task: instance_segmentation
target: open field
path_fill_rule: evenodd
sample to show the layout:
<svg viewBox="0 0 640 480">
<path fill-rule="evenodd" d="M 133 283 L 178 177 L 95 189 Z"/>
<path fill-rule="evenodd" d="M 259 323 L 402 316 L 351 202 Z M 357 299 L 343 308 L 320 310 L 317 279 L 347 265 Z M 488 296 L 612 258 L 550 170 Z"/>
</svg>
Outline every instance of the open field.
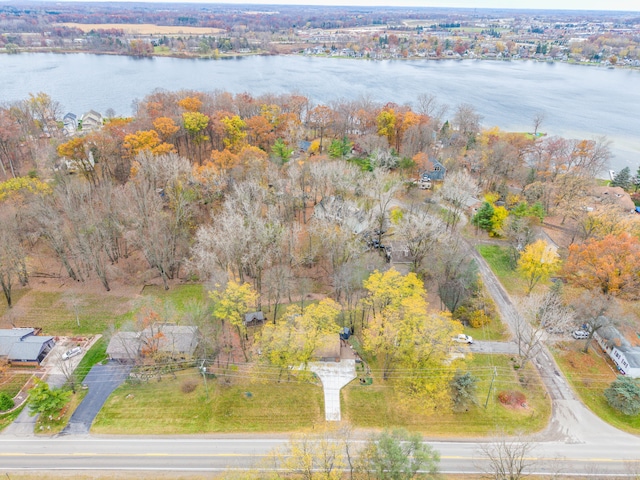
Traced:
<svg viewBox="0 0 640 480">
<path fill-rule="evenodd" d="M 126 34 L 142 35 L 214 35 L 223 31 L 217 28 L 180 26 L 165 26 L 149 24 L 87 24 L 66 22 L 68 23 L 59 23 L 53 26 L 62 26 L 72 28 L 77 28 L 86 33 L 92 30 L 103 30 L 116 29 L 123 30 Z"/>
<path fill-rule="evenodd" d="M 284 432 L 310 428 L 324 420 L 323 392 L 320 386 L 300 383 L 255 383 L 243 378 L 235 378 L 230 386 L 221 384 L 218 379 L 211 378 L 207 380 L 208 396 L 201 376 L 195 368 L 176 373 L 176 379 L 167 374 L 159 383 L 156 379 L 137 385 L 126 384 L 118 388 L 111 396 L 94 422 L 91 433 L 102 434 L 183 434 L 226 432 Z M 182 392 L 186 383 L 193 383 L 194 390 L 187 393 Z"/>
<path fill-rule="evenodd" d="M 453 413 L 437 412 L 431 415 L 427 415 L 418 411 L 404 409 L 398 405 L 392 387 L 375 378 L 373 385 L 361 385 L 357 382 L 353 382 L 342 390 L 343 418 L 357 428 L 372 428 L 401 427 L 419 431 L 428 436 L 473 437 L 492 434 L 498 429 L 510 433 L 521 431 L 529 433 L 540 430 L 546 426 L 551 412 L 551 406 L 545 390 L 536 372 L 529 364 L 524 372 L 513 370 L 509 357 L 502 355 L 486 355 L 476 354 L 466 367 L 479 379 L 477 393 L 478 405 L 465 412 Z M 501 390 L 510 390 L 515 388 L 524 393 L 527 399 L 525 408 L 506 408 L 498 402 L 497 395 Z M 484 408 L 495 367 L 497 373 L 489 398 L 488 407 Z"/>
<path fill-rule="evenodd" d="M 609 406 L 603 392 L 617 376 L 607 357 L 594 342 L 588 353 L 584 354 L 581 350 L 584 346 L 584 341 L 569 341 L 557 344 L 552 350 L 555 359 L 579 397 L 594 413 L 607 422 L 616 427 L 634 434 L 640 434 L 640 414 L 633 416 L 627 416 Z"/>
</svg>

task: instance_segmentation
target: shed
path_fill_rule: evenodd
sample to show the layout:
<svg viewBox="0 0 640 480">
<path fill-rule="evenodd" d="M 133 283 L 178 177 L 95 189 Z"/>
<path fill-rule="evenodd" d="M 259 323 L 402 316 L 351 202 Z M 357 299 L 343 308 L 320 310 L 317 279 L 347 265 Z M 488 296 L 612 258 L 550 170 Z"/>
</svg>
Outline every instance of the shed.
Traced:
<svg viewBox="0 0 640 480">
<path fill-rule="evenodd" d="M 256 326 L 265 322 L 265 317 L 263 311 L 254 312 L 245 314 L 243 323 L 244 322 L 245 327 Z"/>
</svg>

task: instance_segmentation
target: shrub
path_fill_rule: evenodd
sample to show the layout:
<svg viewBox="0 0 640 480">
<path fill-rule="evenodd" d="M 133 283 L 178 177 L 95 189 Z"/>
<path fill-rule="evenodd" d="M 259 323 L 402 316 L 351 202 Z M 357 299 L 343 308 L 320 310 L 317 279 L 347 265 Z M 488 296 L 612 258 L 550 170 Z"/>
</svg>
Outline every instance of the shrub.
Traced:
<svg viewBox="0 0 640 480">
<path fill-rule="evenodd" d="M 181 385 L 181 391 L 186 394 L 193 392 L 199 384 L 199 380 L 194 378 L 190 378 L 185 380 L 184 380 Z"/>
<path fill-rule="evenodd" d="M 463 373 L 458 370 L 450 384 L 452 402 L 455 411 L 462 411 L 467 409 L 472 405 L 477 403 L 476 396 L 476 392 L 478 379 L 469 372 Z"/>
<path fill-rule="evenodd" d="M 526 403 L 526 396 L 522 392 L 514 390 L 507 391 L 502 391 L 498 393 L 498 397 L 500 402 L 504 405 L 514 406 L 518 406 Z"/>
<path fill-rule="evenodd" d="M 630 377 L 622 376 L 618 376 L 604 392 L 604 394 L 610 406 L 619 411 L 627 415 L 635 415 L 640 413 L 640 387 L 639 383 Z"/>
<path fill-rule="evenodd" d="M 492 319 L 482 310 L 475 310 L 469 317 L 469 325 L 474 328 L 480 328 L 490 323 Z"/>
<path fill-rule="evenodd" d="M 14 407 L 14 402 L 12 398 L 6 393 L 1 391 L 0 396 L 0 411 L 5 411 L 10 409 Z"/>
</svg>

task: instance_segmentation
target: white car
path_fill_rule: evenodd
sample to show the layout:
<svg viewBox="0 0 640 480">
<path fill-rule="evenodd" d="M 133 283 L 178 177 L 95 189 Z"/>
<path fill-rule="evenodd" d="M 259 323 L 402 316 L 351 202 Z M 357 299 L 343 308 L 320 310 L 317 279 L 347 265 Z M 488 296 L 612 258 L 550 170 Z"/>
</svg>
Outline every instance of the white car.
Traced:
<svg viewBox="0 0 640 480">
<path fill-rule="evenodd" d="M 588 332 L 584 330 L 576 330 L 572 332 L 572 335 L 574 339 L 587 339 L 589 336 L 589 332 Z"/>
<path fill-rule="evenodd" d="M 64 360 L 68 360 L 68 359 L 80 354 L 82 352 L 82 348 L 80 347 L 75 347 L 69 350 L 68 350 L 62 355 L 62 359 Z"/>
<path fill-rule="evenodd" d="M 460 343 L 473 344 L 473 339 L 471 336 L 464 334 L 458 334 L 453 340 Z"/>
</svg>

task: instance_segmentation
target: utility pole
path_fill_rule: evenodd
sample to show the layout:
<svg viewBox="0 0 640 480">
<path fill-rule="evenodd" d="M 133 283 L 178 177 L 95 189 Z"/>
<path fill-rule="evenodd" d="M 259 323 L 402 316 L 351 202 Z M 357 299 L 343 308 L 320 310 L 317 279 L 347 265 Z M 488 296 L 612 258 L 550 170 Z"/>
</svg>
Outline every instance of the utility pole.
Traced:
<svg viewBox="0 0 640 480">
<path fill-rule="evenodd" d="M 206 376 L 206 367 L 204 366 L 205 362 L 203 358 L 200 368 L 200 370 L 202 374 L 205 388 L 206 396 L 207 400 L 209 400 L 209 396 L 208 387 Z"/>
<path fill-rule="evenodd" d="M 497 375 L 497 369 L 494 365 L 494 370 L 490 385 L 487 396 L 486 401 L 484 407 L 486 409 L 488 405 L 488 400 L 489 402 L 490 395 L 493 385 L 495 379 Z"/>
</svg>

